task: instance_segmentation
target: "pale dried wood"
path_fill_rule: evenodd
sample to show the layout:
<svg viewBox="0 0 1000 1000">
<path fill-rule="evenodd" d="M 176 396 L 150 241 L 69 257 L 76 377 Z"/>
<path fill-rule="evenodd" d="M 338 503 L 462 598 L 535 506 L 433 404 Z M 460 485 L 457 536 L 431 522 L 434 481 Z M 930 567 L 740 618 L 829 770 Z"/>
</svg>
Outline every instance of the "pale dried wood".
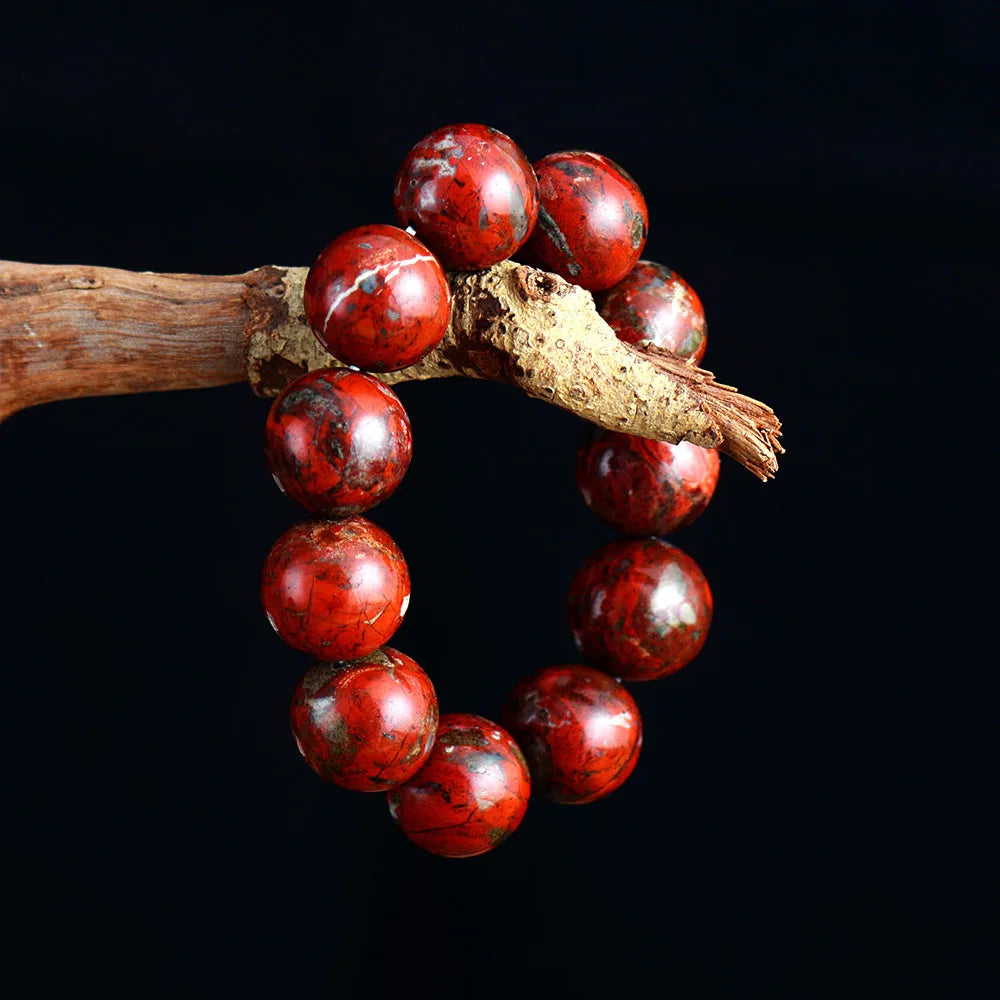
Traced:
<svg viewBox="0 0 1000 1000">
<path fill-rule="evenodd" d="M 216 386 L 248 379 L 257 393 L 272 396 L 302 371 L 337 365 L 310 332 L 301 309 L 305 268 L 263 267 L 231 276 L 142 273 L 100 267 L 37 265 L 0 261 L 0 419 L 27 406 L 72 397 Z M 507 382 L 602 427 L 666 441 L 686 440 L 727 453 L 763 480 L 776 472 L 781 425 L 769 407 L 715 381 L 713 374 L 654 350 L 641 351 L 619 341 L 597 312 L 591 294 L 551 274 L 508 261 L 484 271 L 452 274 L 453 309 L 451 326 L 442 343 L 417 365 L 379 377 L 388 383 L 457 375 Z"/>
</svg>

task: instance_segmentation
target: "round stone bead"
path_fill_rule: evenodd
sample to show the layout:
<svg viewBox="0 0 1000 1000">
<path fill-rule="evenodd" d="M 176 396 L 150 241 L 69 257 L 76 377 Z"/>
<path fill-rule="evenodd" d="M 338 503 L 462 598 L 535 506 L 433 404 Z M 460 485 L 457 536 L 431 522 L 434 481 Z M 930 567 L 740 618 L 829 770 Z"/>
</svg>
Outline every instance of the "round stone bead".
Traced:
<svg viewBox="0 0 1000 1000">
<path fill-rule="evenodd" d="M 420 769 L 432 749 L 438 722 L 438 703 L 431 680 L 413 659 L 389 647 L 384 647 L 352 662 L 318 662 L 303 676 L 294 693 L 290 713 L 292 731 L 301 755 L 319 776 L 341 787 L 358 791 L 383 791 L 413 776 Z"/>
<path fill-rule="evenodd" d="M 549 666 L 518 684 L 504 706 L 500 719 L 522 749 L 529 764 L 533 792 L 565 804 L 584 804 L 602 798 L 618 788 L 634 770 L 642 743 L 641 719 L 635 701 L 623 685 L 611 677 L 584 665 Z"/>
<path fill-rule="evenodd" d="M 541 202 L 537 224 L 526 248 L 531 261 L 591 291 L 606 289 L 622 280 L 638 261 L 645 243 L 648 229 L 648 216 L 645 200 L 635 181 L 618 165 L 600 154 L 582 151 L 565 151 L 550 154 L 535 163 Z"/>
<path fill-rule="evenodd" d="M 429 852 L 448 857 L 469 857 L 487 852 L 506 840 L 521 822 L 527 807 L 530 791 L 530 777 L 526 762 L 518 746 L 505 730 L 487 719 L 472 714 L 449 714 L 441 717 L 434 746 L 423 768 L 407 782 L 397 786 L 388 793 L 389 808 L 394 821 L 410 840 Z"/>
<path fill-rule="evenodd" d="M 345 368 L 309 372 L 294 380 L 272 403 L 265 426 L 265 454 L 274 478 L 281 490 L 311 512 L 327 517 L 342 517 L 364 512 L 394 493 L 408 468 L 412 452 L 412 439 L 409 419 L 395 392 L 370 375 Z"/>
<path fill-rule="evenodd" d="M 692 287 L 680 276 L 664 265 L 648 261 L 639 261 L 625 278 L 597 297 L 598 310 L 621 340 L 642 347 L 655 346 L 670 352 L 680 358 L 698 362 L 703 358 L 707 345 L 707 328 L 702 303 Z"/>
<path fill-rule="evenodd" d="M 410 597 L 410 577 L 403 555 L 388 533 L 364 518 L 356 516 L 337 522 L 309 521 L 293 526 L 276 541 L 266 560 L 262 576 L 261 597 L 270 623 L 285 643 L 325 660 L 352 660 L 369 654 L 389 640 L 403 619 Z"/>
<path fill-rule="evenodd" d="M 406 157 L 395 182 L 394 203 L 398 218 L 403 226 L 411 226 L 449 269 L 464 270 L 485 268 L 513 255 L 528 238 L 538 214 L 538 186 L 533 167 L 519 147 L 506 134 L 479 124 L 458 124 L 437 129 L 418 142 Z"/>
<path fill-rule="evenodd" d="M 629 535 L 643 536 L 667 534 L 694 522 L 708 505 L 716 488 L 720 464 L 718 452 L 682 442 L 677 445 L 595 428 L 577 454 L 576 481 L 585 502 L 602 520 Z"/>
<path fill-rule="evenodd" d="M 707 581 L 697 564 L 680 549 L 658 538 L 613 541 L 597 551 L 583 564 L 572 581 L 568 602 L 568 618 L 577 645 L 585 659 L 618 678 L 632 681 L 653 680 L 675 672 L 690 662 L 703 649 L 712 617 L 713 601 Z"/>
<path fill-rule="evenodd" d="M 398 370 L 416 362 L 437 346 L 449 326 L 451 298 L 447 278 L 439 262 L 422 243 L 401 229 L 385 225 L 370 225 L 353 229 L 336 238 L 321 251 L 307 274 L 303 296 L 305 318 L 322 346 L 338 360 L 361 369 L 381 372 Z"/>
</svg>

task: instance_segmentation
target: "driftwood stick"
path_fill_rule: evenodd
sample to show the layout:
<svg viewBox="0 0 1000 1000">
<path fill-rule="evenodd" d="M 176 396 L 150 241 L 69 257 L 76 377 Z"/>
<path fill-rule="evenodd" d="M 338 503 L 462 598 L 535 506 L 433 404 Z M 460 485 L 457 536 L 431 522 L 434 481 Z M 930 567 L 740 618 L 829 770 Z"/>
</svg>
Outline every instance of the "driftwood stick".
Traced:
<svg viewBox="0 0 1000 1000">
<path fill-rule="evenodd" d="M 307 269 L 268 266 L 232 276 L 140 273 L 99 267 L 36 265 L 0 261 L 0 419 L 28 406 L 72 397 L 212 386 L 247 380 L 259 395 L 274 395 L 301 372 L 337 364 L 319 345 L 304 322 L 301 293 Z M 672 442 L 684 440 L 726 452 L 763 480 L 776 472 L 780 424 L 769 407 L 716 382 L 710 373 L 656 350 L 642 351 L 620 342 L 596 311 L 591 294 L 551 274 L 506 261 L 486 271 L 451 274 L 454 301 L 451 328 L 438 348 L 416 365 L 379 377 L 389 384 L 458 374 L 508 383 L 603 427 Z"/>
</svg>

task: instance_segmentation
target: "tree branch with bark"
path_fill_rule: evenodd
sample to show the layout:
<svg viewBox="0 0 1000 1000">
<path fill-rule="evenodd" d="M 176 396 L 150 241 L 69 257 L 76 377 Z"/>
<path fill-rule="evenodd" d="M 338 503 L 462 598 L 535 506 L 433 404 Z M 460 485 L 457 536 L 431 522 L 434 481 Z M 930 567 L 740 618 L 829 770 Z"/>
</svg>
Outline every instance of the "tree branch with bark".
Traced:
<svg viewBox="0 0 1000 1000">
<path fill-rule="evenodd" d="M 75 397 L 216 386 L 247 380 L 257 394 L 271 397 L 302 372 L 340 364 L 324 351 L 306 324 L 301 300 L 307 268 L 266 266 L 233 276 L 143 273 L 101 267 L 42 265 L 0 261 L 0 420 L 25 407 Z M 533 397 L 561 407 L 601 427 L 674 443 L 682 440 L 722 450 L 763 480 L 775 475 L 780 447 L 780 424 L 770 407 L 716 381 L 711 373 L 654 348 L 640 349 L 619 341 L 597 311 L 590 293 L 549 273 L 506 260 L 484 271 L 451 273 L 453 303 L 451 327 L 438 347 L 420 362 L 398 372 L 376 375 L 387 384 L 449 376 L 481 378 L 515 385 Z"/>
</svg>

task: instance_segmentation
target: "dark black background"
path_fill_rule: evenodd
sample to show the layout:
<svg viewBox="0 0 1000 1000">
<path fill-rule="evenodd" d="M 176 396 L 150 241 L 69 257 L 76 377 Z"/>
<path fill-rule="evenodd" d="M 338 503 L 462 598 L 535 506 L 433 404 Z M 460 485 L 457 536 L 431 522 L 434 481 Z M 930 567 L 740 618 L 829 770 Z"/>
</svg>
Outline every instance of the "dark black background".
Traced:
<svg viewBox="0 0 1000 1000">
<path fill-rule="evenodd" d="M 645 190 L 652 221 L 646 256 L 673 266 L 700 291 L 710 324 L 707 366 L 779 411 L 788 452 L 776 481 L 763 486 L 728 460 L 709 512 L 675 540 L 701 563 L 716 594 L 716 623 L 702 657 L 670 680 L 633 687 L 645 717 L 646 741 L 637 773 L 613 797 L 579 810 L 534 802 L 519 833 L 495 853 L 459 863 L 425 856 L 394 831 L 381 796 L 353 796 L 322 784 L 299 760 L 285 721 L 289 694 L 308 662 L 275 639 L 258 606 L 258 569 L 272 541 L 301 514 L 273 488 L 260 451 L 266 405 L 241 387 L 58 403 L 17 414 L 0 428 L 3 486 L 5 829 L 21 893 L 7 896 L 20 929 L 13 962 L 45 990 L 98 985 L 109 995 L 608 995 L 609 990 L 688 996 L 886 995 L 927 984 L 936 996 L 979 996 L 994 941 L 996 884 L 987 806 L 995 788 L 985 735 L 996 714 L 977 690 L 996 658 L 960 648 L 974 625 L 975 553 L 955 521 L 987 510 L 978 470 L 954 448 L 974 426 L 967 398 L 939 379 L 986 364 L 997 228 L 994 33 L 986 5 L 413 5 L 404 10 L 375 3 L 311 14 L 292 5 L 199 12 L 142 10 L 116 19 L 44 6 L 6 20 L 0 33 L 0 257 L 228 274 L 266 263 L 303 264 L 343 228 L 391 218 L 390 189 L 400 158 L 423 133 L 449 121 L 482 121 L 510 133 L 533 159 L 561 147 L 595 148 L 625 165 Z M 399 492 L 373 515 L 405 549 L 415 584 L 411 612 L 394 642 L 432 673 L 444 709 L 492 715 L 519 676 L 575 655 L 561 607 L 575 565 L 612 534 L 586 512 L 571 479 L 579 422 L 505 387 L 449 380 L 401 387 L 416 437 L 414 465 Z"/>
</svg>

